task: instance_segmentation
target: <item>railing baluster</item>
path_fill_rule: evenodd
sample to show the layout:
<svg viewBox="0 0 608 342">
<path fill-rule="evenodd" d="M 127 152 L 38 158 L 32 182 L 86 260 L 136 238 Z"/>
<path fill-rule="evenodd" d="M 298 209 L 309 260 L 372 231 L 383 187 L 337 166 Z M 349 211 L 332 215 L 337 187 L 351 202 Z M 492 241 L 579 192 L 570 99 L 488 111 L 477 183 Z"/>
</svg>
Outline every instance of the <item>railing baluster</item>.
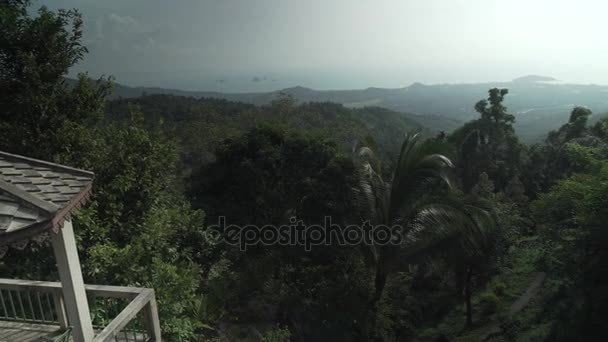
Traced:
<svg viewBox="0 0 608 342">
<path fill-rule="evenodd" d="M 37 294 L 37 298 L 39 307 L 42 317 L 43 321 L 46 321 L 46 318 L 44 314 L 44 310 L 42 305 L 40 297 L 40 293 L 38 291 Z"/>
<path fill-rule="evenodd" d="M 3 317 L 7 318 L 9 317 L 8 314 L 5 304 L 4 295 L 3 297 L 2 291 L 4 290 L 0 289 L 0 302 L 2 303 L 3 313 L 4 314 Z"/>
<path fill-rule="evenodd" d="M 26 322 L 27 320 L 27 316 L 24 309 L 23 302 L 20 291 L 15 291 L 17 295 L 18 302 L 21 309 L 21 312 L 23 316 L 23 322 Z"/>
<path fill-rule="evenodd" d="M 27 291 L 26 293 L 29 306 L 30 310 L 30 313 L 33 321 L 36 321 L 36 316 L 34 312 L 34 310 L 31 299 L 31 291 Z"/>
<path fill-rule="evenodd" d="M 50 295 L 48 292 L 44 294 L 45 299 L 46 297 L 46 302 L 48 310 L 48 312 L 50 315 L 50 321 L 55 322 L 59 321 L 58 320 L 58 318 L 56 315 L 56 311 L 51 303 L 50 296 Z"/>
<path fill-rule="evenodd" d="M 12 296 L 12 291 L 9 290 L 8 293 L 9 302 L 11 307 L 13 311 L 13 317 L 14 315 L 17 320 L 19 318 L 15 308 L 14 302 Z"/>
<path fill-rule="evenodd" d="M 60 327 L 65 330 L 68 326 L 67 314 L 66 313 L 63 298 L 61 292 L 57 291 L 53 291 L 53 301 L 55 309 L 54 311 L 57 317 L 57 322 L 58 320 Z"/>
</svg>

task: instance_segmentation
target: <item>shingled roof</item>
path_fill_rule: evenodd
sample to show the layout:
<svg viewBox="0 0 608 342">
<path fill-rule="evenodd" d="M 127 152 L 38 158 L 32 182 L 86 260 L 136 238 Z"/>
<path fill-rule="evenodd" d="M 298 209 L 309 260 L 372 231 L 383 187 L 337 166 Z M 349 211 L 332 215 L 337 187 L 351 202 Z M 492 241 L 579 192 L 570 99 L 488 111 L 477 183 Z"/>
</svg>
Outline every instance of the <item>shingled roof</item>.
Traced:
<svg viewBox="0 0 608 342">
<path fill-rule="evenodd" d="M 26 157 L 11 154 L 0 151 L 0 249 L 4 246 L 12 243 L 23 242 L 49 229 L 56 230 L 60 228 L 64 220 L 76 209 L 85 204 L 90 196 L 94 174 L 90 172 Z"/>
</svg>

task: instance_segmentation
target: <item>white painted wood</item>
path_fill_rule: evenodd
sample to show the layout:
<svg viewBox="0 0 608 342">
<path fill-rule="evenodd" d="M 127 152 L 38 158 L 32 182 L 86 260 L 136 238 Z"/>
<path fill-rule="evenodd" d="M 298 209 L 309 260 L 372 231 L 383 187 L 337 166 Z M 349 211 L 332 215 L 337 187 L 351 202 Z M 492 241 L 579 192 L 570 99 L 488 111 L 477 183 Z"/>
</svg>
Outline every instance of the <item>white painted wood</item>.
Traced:
<svg viewBox="0 0 608 342">
<path fill-rule="evenodd" d="M 4 321 L 0 320 L 0 342 L 42 342 L 44 338 L 51 338 L 63 332 L 65 330 L 55 325 L 16 322 L 12 321 Z M 151 342 L 140 332 L 135 333 L 129 333 L 128 339 L 122 335 L 118 335 L 112 342 Z"/>
<path fill-rule="evenodd" d="M 123 328 L 150 302 L 151 298 L 154 298 L 154 292 L 151 290 L 147 290 L 141 293 L 122 310 L 120 314 L 111 321 L 95 338 L 94 342 L 107 342 L 112 341 Z M 159 339 L 154 341 L 160 341 Z"/>
<path fill-rule="evenodd" d="M 82 275 L 80 265 L 75 238 L 71 221 L 66 220 L 62 228 L 57 234 L 51 233 L 53 249 L 57 263 L 61 283 L 64 302 L 68 320 L 73 329 L 73 336 L 74 342 L 92 342 L 94 335 L 86 293 Z"/>
<path fill-rule="evenodd" d="M 114 341 L 115 338 L 122 342 L 121 331 L 140 312 L 143 316 L 147 333 L 150 338 L 149 342 L 153 341 L 160 342 L 161 338 L 160 324 L 158 314 L 158 310 L 154 290 L 147 288 L 114 286 L 102 285 L 84 285 L 87 294 L 100 297 L 129 299 L 129 303 L 118 316 L 114 318 L 110 324 L 98 333 L 93 340 L 94 342 L 103 341 Z M 65 315 L 65 302 L 63 301 L 62 284 L 57 282 L 36 281 L 0 278 L 0 289 L 4 290 L 19 291 L 45 292 L 51 293 L 55 302 L 55 307 L 58 308 L 59 323 L 60 327 L 67 326 L 65 317 L 63 323 L 61 314 Z M 136 341 L 143 340 L 143 335 L 138 332 Z M 0 342 L 4 342 L 1 338 Z"/>
<path fill-rule="evenodd" d="M 65 304 L 61 293 L 54 292 L 52 296 L 54 302 L 55 310 L 59 324 L 62 329 L 66 329 L 69 326 L 66 312 L 65 308 Z"/>
<path fill-rule="evenodd" d="M 14 279 L 0 278 L 0 289 L 19 291 L 46 292 L 53 293 L 61 293 L 61 283 L 57 282 L 52 282 Z M 132 299 L 148 288 L 101 285 L 93 285 L 85 284 L 86 292 L 98 297 L 117 298 L 123 298 Z"/>
</svg>

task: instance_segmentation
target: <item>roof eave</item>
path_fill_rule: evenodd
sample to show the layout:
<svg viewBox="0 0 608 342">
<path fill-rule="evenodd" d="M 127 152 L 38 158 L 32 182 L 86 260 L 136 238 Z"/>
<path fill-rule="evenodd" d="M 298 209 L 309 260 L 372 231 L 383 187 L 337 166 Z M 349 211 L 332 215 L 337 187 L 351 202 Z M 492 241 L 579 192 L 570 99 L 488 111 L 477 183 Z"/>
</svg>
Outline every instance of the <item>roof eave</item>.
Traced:
<svg viewBox="0 0 608 342">
<path fill-rule="evenodd" d="M 37 235 L 42 233 L 48 230 L 52 227 L 52 219 L 47 219 L 47 220 L 30 225 L 13 231 L 0 234 L 0 247 L 5 246 L 22 241 L 26 241 Z"/>
</svg>

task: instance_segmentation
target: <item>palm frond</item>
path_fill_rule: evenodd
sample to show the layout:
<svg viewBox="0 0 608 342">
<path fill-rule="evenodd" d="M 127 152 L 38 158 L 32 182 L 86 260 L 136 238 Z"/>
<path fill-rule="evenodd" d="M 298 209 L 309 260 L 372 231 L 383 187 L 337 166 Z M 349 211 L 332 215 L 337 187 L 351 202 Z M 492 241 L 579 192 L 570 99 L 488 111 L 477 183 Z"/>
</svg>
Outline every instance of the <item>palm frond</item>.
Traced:
<svg viewBox="0 0 608 342">
<path fill-rule="evenodd" d="M 408 258 L 416 255 L 429 253 L 435 248 L 440 247 L 442 243 L 450 240 L 459 244 L 465 254 L 470 255 L 480 255 L 486 252 L 491 246 L 491 233 L 496 227 L 496 221 L 491 210 L 476 203 L 468 203 L 464 202 L 459 205 L 441 204 L 435 204 L 427 205 L 419 211 L 415 221 L 404 237 L 401 258 Z"/>
<path fill-rule="evenodd" d="M 438 179 L 450 187 L 452 186 L 451 175 L 449 171 L 454 165 L 443 153 L 446 149 L 442 143 L 430 141 L 423 141 L 419 133 L 413 135 L 406 135 L 396 167 L 393 177 L 390 196 L 389 221 L 400 215 L 406 215 L 411 212 L 409 206 L 416 202 L 415 199 L 429 182 Z"/>
<path fill-rule="evenodd" d="M 387 225 L 402 224 L 401 241 L 399 246 L 369 246 L 369 251 L 375 263 L 397 268 L 415 258 L 441 248 L 444 243 L 453 241 L 468 255 L 481 255 L 489 248 L 490 240 L 488 232 L 495 228 L 495 219 L 490 205 L 477 198 L 464 198 L 447 193 L 439 202 L 426 203 L 420 199 L 429 188 L 428 184 L 435 183 L 444 184 L 452 189 L 452 183 L 450 170 L 453 166 L 451 160 L 445 156 L 446 146 L 440 143 L 431 141 L 423 141 L 419 134 L 407 135 L 404 140 L 391 183 L 383 181 L 379 171 L 379 162 L 372 150 L 361 146 L 353 152 L 353 159 L 356 167 L 357 187 L 353 190 L 361 221 L 369 221 L 373 224 L 383 224 Z"/>
<path fill-rule="evenodd" d="M 354 199 L 358 210 L 358 214 L 361 221 L 369 221 L 376 224 L 384 221 L 386 217 L 386 206 L 387 208 L 389 190 L 390 186 L 383 180 L 379 172 L 380 168 L 380 163 L 373 151 L 366 147 L 359 147 L 353 154 L 353 159 L 356 171 L 357 185 L 353 190 Z"/>
</svg>

